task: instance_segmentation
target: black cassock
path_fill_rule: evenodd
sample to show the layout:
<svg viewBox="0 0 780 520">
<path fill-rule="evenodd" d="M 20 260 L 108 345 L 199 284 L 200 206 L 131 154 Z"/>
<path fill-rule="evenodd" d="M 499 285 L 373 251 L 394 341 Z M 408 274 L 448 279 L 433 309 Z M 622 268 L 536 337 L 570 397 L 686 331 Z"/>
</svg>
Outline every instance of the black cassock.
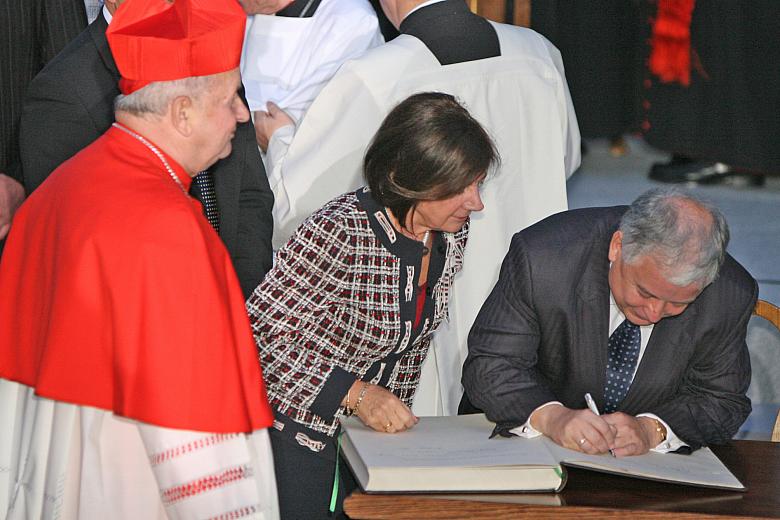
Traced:
<svg viewBox="0 0 780 520">
<path fill-rule="evenodd" d="M 780 3 L 776 0 L 754 0 L 750 2 L 727 0 L 700 0 L 695 3 L 691 23 L 691 84 L 663 83 L 648 70 L 647 61 L 651 52 L 652 23 L 656 14 L 657 2 L 650 0 L 537 0 L 532 3 L 532 28 L 548 37 L 561 51 L 572 97 L 583 137 L 609 137 L 632 131 L 640 131 L 649 143 L 663 150 L 694 158 L 723 162 L 735 167 L 765 173 L 780 173 L 780 51 L 777 44 L 780 31 Z"/>
</svg>

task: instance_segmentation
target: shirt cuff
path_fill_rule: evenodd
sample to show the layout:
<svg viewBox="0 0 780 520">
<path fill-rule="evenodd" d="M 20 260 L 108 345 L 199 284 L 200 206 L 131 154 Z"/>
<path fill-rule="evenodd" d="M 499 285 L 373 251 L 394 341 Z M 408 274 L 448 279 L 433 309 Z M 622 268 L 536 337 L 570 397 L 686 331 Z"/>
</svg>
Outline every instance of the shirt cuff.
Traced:
<svg viewBox="0 0 780 520">
<path fill-rule="evenodd" d="M 678 437 L 676 435 L 666 422 L 654 414 L 648 413 L 638 414 L 637 417 L 647 417 L 658 420 L 666 429 L 666 439 L 649 451 L 660 453 L 667 453 L 675 451 L 682 447 L 689 447 L 685 442 Z"/>
<path fill-rule="evenodd" d="M 535 412 L 550 405 L 556 405 L 563 406 L 562 402 L 552 401 L 543 404 L 533 410 L 528 419 L 524 424 L 513 429 L 509 430 L 509 432 L 523 438 L 534 438 L 543 434 L 531 426 L 530 419 L 531 415 Z"/>
</svg>

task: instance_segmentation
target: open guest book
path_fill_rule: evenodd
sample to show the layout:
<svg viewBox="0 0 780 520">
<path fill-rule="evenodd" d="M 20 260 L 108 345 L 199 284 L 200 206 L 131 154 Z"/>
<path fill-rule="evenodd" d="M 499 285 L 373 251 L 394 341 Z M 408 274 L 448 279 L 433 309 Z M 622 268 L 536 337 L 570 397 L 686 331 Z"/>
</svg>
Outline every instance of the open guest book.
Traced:
<svg viewBox="0 0 780 520">
<path fill-rule="evenodd" d="M 534 439 L 490 437 L 494 426 L 483 414 L 445 417 L 421 417 L 417 425 L 405 432 L 390 434 L 373 431 L 354 417 L 342 420 L 343 432 L 341 447 L 344 456 L 364 491 L 369 493 L 496 492 L 558 492 L 566 483 L 566 466 L 581 468 L 644 479 L 740 491 L 746 489 L 707 447 L 688 455 L 650 453 L 639 456 L 615 458 L 608 454 L 594 456 L 563 448 L 542 435 Z"/>
</svg>

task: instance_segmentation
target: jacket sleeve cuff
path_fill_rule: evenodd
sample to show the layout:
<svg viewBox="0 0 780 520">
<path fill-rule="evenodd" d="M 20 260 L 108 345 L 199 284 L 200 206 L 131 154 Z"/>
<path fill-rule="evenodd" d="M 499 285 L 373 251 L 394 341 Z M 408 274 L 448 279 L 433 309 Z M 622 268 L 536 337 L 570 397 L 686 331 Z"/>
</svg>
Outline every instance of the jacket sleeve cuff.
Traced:
<svg viewBox="0 0 780 520">
<path fill-rule="evenodd" d="M 334 367 L 331 372 L 330 376 L 324 384 L 311 406 L 309 411 L 327 420 L 332 420 L 340 406 L 342 400 L 358 377 L 351 373 L 338 367 Z"/>
</svg>

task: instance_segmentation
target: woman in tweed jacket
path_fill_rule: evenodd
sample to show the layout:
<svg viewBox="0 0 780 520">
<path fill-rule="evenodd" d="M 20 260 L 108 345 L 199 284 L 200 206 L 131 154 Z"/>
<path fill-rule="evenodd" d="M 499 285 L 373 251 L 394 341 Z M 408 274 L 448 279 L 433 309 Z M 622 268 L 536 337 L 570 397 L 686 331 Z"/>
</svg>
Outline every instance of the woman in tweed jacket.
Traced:
<svg viewBox="0 0 780 520">
<path fill-rule="evenodd" d="M 366 154 L 363 170 L 369 186 L 335 198 L 305 221 L 277 255 L 275 266 L 246 303 L 262 362 L 270 401 L 277 419 L 271 432 L 282 518 L 313 518 L 326 516 L 336 461 L 335 439 L 341 417 L 354 414 L 373 429 L 394 433 L 410 428 L 418 421 L 410 409 L 431 336 L 446 315 L 449 290 L 462 263 L 471 212 L 483 209 L 478 188 L 498 156 L 487 133 L 452 96 L 436 93 L 415 94 L 396 107 L 384 120 Z M 338 504 L 355 485 L 347 472 L 342 472 Z"/>
</svg>

